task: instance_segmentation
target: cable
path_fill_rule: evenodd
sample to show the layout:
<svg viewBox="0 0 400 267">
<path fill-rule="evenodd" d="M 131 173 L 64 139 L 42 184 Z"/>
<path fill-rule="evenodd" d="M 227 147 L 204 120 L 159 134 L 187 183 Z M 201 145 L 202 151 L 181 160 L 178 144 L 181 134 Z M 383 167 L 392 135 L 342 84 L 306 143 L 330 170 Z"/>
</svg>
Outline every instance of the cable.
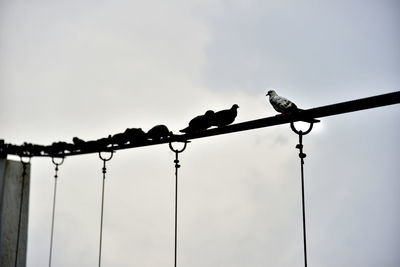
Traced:
<svg viewBox="0 0 400 267">
<path fill-rule="evenodd" d="M 312 124 L 311 122 L 308 130 L 304 132 L 300 130 L 300 131 L 296 129 L 293 122 L 290 123 L 291 128 L 295 133 L 299 135 L 299 144 L 295 147 L 300 150 L 299 157 L 301 161 L 301 180 L 302 200 L 302 207 L 303 227 L 303 241 L 304 255 L 304 259 L 305 267 L 307 267 L 307 254 L 306 235 L 306 226 L 305 209 L 304 178 L 304 159 L 306 155 L 303 151 L 302 137 L 312 131 L 313 126 L 313 122 Z"/>
<path fill-rule="evenodd" d="M 52 216 L 51 230 L 50 241 L 49 261 L 49 267 L 51 267 L 52 261 L 53 240 L 54 232 L 55 215 L 56 199 L 58 175 L 58 166 L 62 165 L 64 161 L 64 157 L 63 159 L 62 157 L 60 163 L 57 163 L 54 158 L 52 158 L 52 162 L 55 166 L 54 185 L 53 199 Z"/>
<path fill-rule="evenodd" d="M 101 152 L 99 152 L 99 157 L 103 162 L 103 166 L 102 171 L 103 175 L 102 184 L 102 194 L 101 209 L 100 228 L 99 254 L 98 265 L 99 267 L 101 266 L 102 246 L 102 241 L 103 223 L 104 205 L 105 193 L 104 195 L 106 173 L 107 171 L 106 166 L 106 162 L 112 159 L 114 151 L 109 153 L 111 153 L 109 157 L 107 158 L 103 158 L 101 154 Z"/>
<path fill-rule="evenodd" d="M 174 238 L 174 267 L 178 266 L 177 265 L 177 245 L 178 225 L 178 170 L 180 167 L 179 163 L 178 154 L 182 152 L 186 149 L 187 143 L 185 140 L 183 148 L 179 150 L 178 149 L 174 149 L 171 142 L 169 144 L 170 149 L 174 152 L 175 152 L 175 161 L 174 159 L 175 167 L 175 219 Z"/>
</svg>

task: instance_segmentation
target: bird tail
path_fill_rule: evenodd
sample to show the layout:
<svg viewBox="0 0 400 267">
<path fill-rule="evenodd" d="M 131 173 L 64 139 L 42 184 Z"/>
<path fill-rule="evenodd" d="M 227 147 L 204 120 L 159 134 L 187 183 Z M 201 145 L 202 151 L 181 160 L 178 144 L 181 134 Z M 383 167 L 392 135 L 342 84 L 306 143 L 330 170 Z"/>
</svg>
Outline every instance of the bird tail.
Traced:
<svg viewBox="0 0 400 267">
<path fill-rule="evenodd" d="M 186 128 L 179 130 L 179 132 L 184 133 L 188 133 L 190 131 L 188 126 L 187 128 L 186 126 Z"/>
</svg>

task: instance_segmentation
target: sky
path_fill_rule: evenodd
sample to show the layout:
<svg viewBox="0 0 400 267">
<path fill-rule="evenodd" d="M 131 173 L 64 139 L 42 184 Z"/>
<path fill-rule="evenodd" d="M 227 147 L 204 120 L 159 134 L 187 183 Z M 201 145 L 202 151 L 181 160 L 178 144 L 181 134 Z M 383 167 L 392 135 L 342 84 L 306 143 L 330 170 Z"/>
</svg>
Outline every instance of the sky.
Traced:
<svg viewBox="0 0 400 267">
<path fill-rule="evenodd" d="M 122 132 L 127 128 L 140 127 L 146 131 L 156 124 L 165 124 L 176 134 L 194 117 L 210 109 L 217 111 L 231 107 L 235 103 L 240 106 L 236 123 L 277 115 L 264 96 L 271 87 L 281 95 L 293 100 L 300 108 L 306 109 L 400 90 L 400 3 L 396 0 L 299 1 L 287 0 L 258 1 L 197 0 L 101 1 L 16 1 L 2 0 L 0 5 L 0 137 L 7 143 L 21 144 L 27 142 L 47 145 L 57 141 L 71 142 L 74 136 L 91 140 Z M 298 138 L 287 124 L 237 133 L 193 140 L 180 156 L 178 216 L 178 266 L 208 267 L 271 266 L 282 267 L 303 266 L 300 166 L 297 148 Z M 400 267 L 400 200 L 399 157 L 400 105 L 384 107 L 323 118 L 311 133 L 304 137 L 307 240 L 309 266 L 335 267 L 339 266 Z M 174 231 L 174 155 L 165 144 L 154 146 L 118 151 L 107 165 L 102 266 L 133 266 L 156 267 L 173 265 Z M 96 154 L 67 157 L 59 172 L 52 266 L 96 266 L 98 258 L 102 171 L 102 162 Z M 32 158 L 27 267 L 48 265 L 54 174 L 54 166 L 49 158 Z"/>
</svg>

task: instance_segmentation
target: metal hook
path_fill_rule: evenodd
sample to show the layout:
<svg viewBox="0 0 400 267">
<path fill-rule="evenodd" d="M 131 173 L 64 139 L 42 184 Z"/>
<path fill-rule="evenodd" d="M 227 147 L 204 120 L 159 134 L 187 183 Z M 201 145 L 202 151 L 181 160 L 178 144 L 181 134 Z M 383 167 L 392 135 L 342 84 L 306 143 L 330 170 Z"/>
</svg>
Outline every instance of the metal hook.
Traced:
<svg viewBox="0 0 400 267">
<path fill-rule="evenodd" d="M 104 158 L 101 153 L 103 152 L 99 152 L 99 158 L 105 162 L 111 160 L 113 156 L 114 152 L 115 151 L 110 151 L 109 154 L 110 152 L 110 156 L 108 158 Z"/>
<path fill-rule="evenodd" d="M 291 123 L 290 121 L 290 126 L 291 128 L 296 134 L 301 135 L 305 135 L 311 132 L 314 123 L 312 122 L 309 123 L 309 129 L 308 127 L 307 131 L 304 132 L 300 130 L 300 131 L 295 128 L 293 120 Z"/>
<path fill-rule="evenodd" d="M 57 166 L 58 166 L 62 165 L 64 161 L 64 157 L 59 158 L 62 160 L 59 162 L 59 163 L 55 161 L 55 157 L 52 157 L 52 163 Z"/>
<path fill-rule="evenodd" d="M 186 149 L 188 141 L 185 141 L 183 142 L 184 144 L 183 148 L 179 150 L 180 149 L 174 149 L 172 145 L 172 142 L 169 142 L 169 147 L 172 151 L 176 153 L 180 153 L 184 151 Z"/>
</svg>

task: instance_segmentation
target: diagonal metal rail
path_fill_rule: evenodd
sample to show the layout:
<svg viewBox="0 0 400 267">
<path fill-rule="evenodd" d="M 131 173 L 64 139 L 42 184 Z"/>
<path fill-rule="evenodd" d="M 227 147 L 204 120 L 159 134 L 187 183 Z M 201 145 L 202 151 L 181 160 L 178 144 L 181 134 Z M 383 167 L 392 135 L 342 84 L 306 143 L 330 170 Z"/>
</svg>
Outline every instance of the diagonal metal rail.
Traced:
<svg viewBox="0 0 400 267">
<path fill-rule="evenodd" d="M 292 122 L 303 121 L 309 121 L 315 118 L 319 118 L 347 113 L 391 105 L 400 103 L 400 91 L 390 93 L 364 98 L 308 109 L 297 113 L 274 116 L 238 123 L 219 128 L 212 128 L 201 132 L 178 135 L 172 135 L 171 137 L 158 141 L 147 141 L 137 144 L 127 144 L 103 149 L 103 151 L 113 151 L 138 147 L 174 142 L 185 142 L 189 140 L 206 137 L 243 131 L 272 126 L 280 125 Z M 32 155 L 41 157 L 46 156 L 61 157 L 100 152 L 98 151 L 79 151 L 77 152 L 65 153 L 61 155 Z M 0 151 L 0 154 L 14 154 L 7 151 Z"/>
<path fill-rule="evenodd" d="M 216 135 L 237 132 L 266 127 L 269 127 L 304 120 L 310 120 L 310 118 L 319 118 L 336 115 L 352 112 L 391 105 L 400 103 L 400 91 L 391 93 L 365 98 L 344 102 L 303 110 L 302 112 L 294 114 L 281 115 L 254 120 L 235 124 L 221 128 L 210 129 L 206 131 L 194 134 L 187 134 L 179 136 L 175 136 L 179 141 L 187 139 L 187 140 Z"/>
</svg>

